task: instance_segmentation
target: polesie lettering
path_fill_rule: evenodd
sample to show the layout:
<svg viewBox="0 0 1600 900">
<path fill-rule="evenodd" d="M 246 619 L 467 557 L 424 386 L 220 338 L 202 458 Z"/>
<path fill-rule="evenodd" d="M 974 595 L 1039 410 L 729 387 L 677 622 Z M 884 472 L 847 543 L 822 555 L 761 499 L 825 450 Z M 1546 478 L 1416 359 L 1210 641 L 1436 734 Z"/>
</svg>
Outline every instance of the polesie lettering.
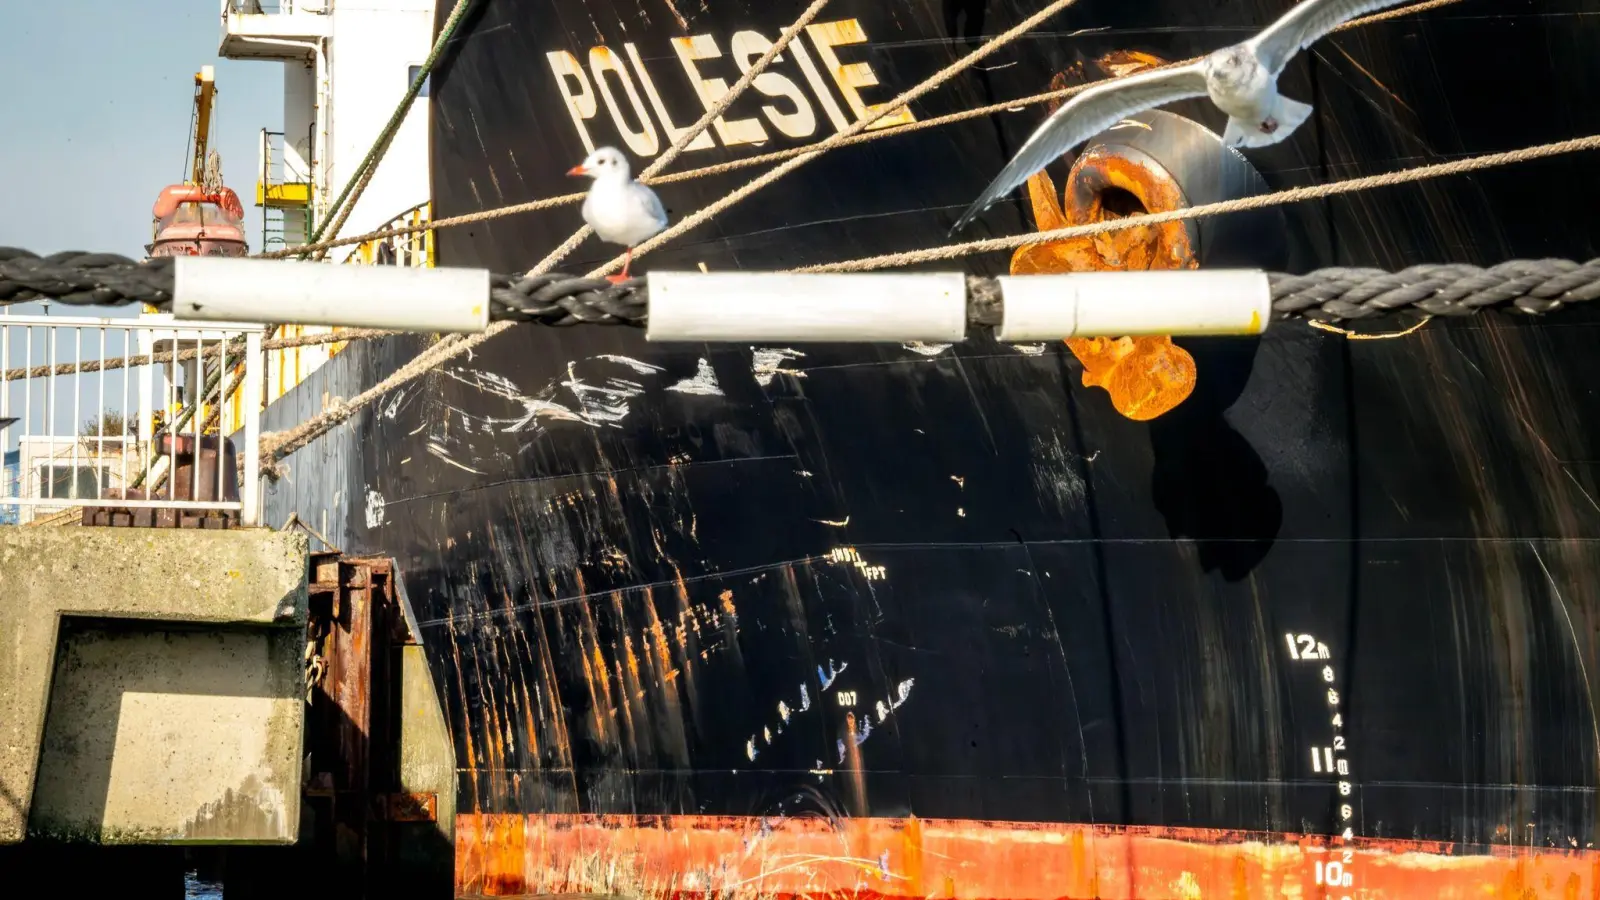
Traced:
<svg viewBox="0 0 1600 900">
<path fill-rule="evenodd" d="M 661 148 L 656 128 L 645 109 L 638 92 L 621 59 L 606 46 L 596 46 L 589 50 L 589 67 L 607 110 L 625 142 L 634 154 L 647 157 L 655 155 Z M 635 119 L 641 123 L 641 129 L 635 132 L 620 109 L 607 75 L 615 76 L 630 103 Z"/>
<path fill-rule="evenodd" d="M 698 60 L 720 59 L 723 55 L 714 38 L 709 33 L 686 38 L 673 38 L 673 47 L 695 91 L 708 111 L 721 101 L 732 85 L 720 77 L 708 77 L 702 74 L 697 65 Z M 756 119 L 727 120 L 724 116 L 718 116 L 712 124 L 723 145 L 760 144 L 767 142 L 767 134 Z"/>
<path fill-rule="evenodd" d="M 671 55 L 663 53 L 647 61 L 634 43 L 622 43 L 620 53 L 606 45 L 591 46 L 581 55 L 564 49 L 546 53 L 556 88 L 586 152 L 606 142 L 606 125 L 639 158 L 653 157 L 678 140 L 693 122 L 723 99 L 736 79 L 746 74 L 774 42 L 756 30 L 740 30 L 724 41 L 709 33 L 671 39 Z M 825 117 L 836 132 L 879 110 L 888 96 L 868 61 L 842 61 L 839 48 L 865 44 L 869 39 L 858 18 L 812 24 L 752 82 L 750 89 L 687 146 L 686 152 L 768 144 L 774 132 L 792 141 L 818 140 L 820 120 Z M 700 110 L 670 110 L 660 87 L 666 86 L 674 99 L 691 96 L 699 101 Z M 873 130 L 917 121 L 908 108 L 875 122 Z M 870 102 L 864 92 L 882 96 L 878 103 Z"/>
</svg>

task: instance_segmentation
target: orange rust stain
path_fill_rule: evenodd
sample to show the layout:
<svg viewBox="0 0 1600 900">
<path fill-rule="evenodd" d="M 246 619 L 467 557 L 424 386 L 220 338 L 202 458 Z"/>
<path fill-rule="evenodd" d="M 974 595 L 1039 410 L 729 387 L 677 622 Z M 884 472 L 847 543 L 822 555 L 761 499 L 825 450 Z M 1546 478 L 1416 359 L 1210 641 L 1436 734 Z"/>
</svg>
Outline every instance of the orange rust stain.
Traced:
<svg viewBox="0 0 1600 900">
<path fill-rule="evenodd" d="M 640 758 L 638 743 L 638 731 L 633 715 L 633 702 L 621 659 L 619 657 L 614 663 L 615 673 L 619 689 L 623 694 L 623 701 L 620 705 L 623 713 L 623 723 L 635 751 L 635 759 Z"/>
<path fill-rule="evenodd" d="M 507 686 L 507 694 L 513 706 L 520 705 L 526 732 L 526 746 L 529 758 L 536 767 L 539 763 L 539 743 L 532 699 L 529 693 L 525 669 L 520 660 L 512 661 L 511 646 L 501 642 L 506 671 L 515 674 L 515 683 Z M 503 609 L 506 613 L 506 621 L 515 622 L 515 606 L 509 591 L 502 588 Z M 514 640 L 522 646 L 524 659 L 531 657 L 532 651 L 522 628 L 513 628 Z M 507 713 L 507 722 L 511 717 L 511 712 Z M 520 704 L 516 701 L 520 692 Z"/>
<path fill-rule="evenodd" d="M 684 720 L 676 687 L 668 683 L 667 674 L 675 670 L 664 632 L 664 628 L 656 611 L 653 589 L 647 587 L 644 591 L 643 607 L 648 615 L 648 624 L 641 640 L 645 643 L 646 663 L 654 676 L 654 683 L 662 688 L 656 693 L 663 706 L 663 716 L 660 720 L 668 729 L 669 749 L 677 760 L 686 761 L 688 753 L 686 738 L 682 732 L 681 724 Z"/>
<path fill-rule="evenodd" d="M 619 658 L 617 665 L 618 681 L 625 696 L 623 706 L 626 716 L 626 723 L 631 733 L 637 759 L 643 759 L 647 753 L 653 752 L 653 741 L 648 726 L 642 729 L 634 716 L 634 703 L 640 703 L 640 718 L 649 726 L 649 706 L 645 703 L 646 691 L 640 677 L 639 660 L 634 648 L 631 634 L 624 634 L 621 650 L 617 654 Z M 613 597 L 620 615 L 621 603 L 620 594 L 613 591 Z"/>
<path fill-rule="evenodd" d="M 853 711 L 846 714 L 845 757 L 851 795 L 852 815 L 863 816 L 867 814 L 866 795 L 862 759 L 859 747 L 857 719 Z"/>
<path fill-rule="evenodd" d="M 483 679 L 483 692 L 487 694 L 486 743 L 487 767 L 491 774 L 491 789 L 503 794 L 505 788 L 506 760 L 506 736 L 508 732 L 508 725 L 502 714 L 502 705 L 496 694 L 494 677 Z M 483 665 L 480 659 L 479 665 L 481 670 Z"/>
<path fill-rule="evenodd" d="M 639 682 L 639 663 L 637 655 L 634 650 L 632 640 L 632 634 L 624 635 L 624 651 L 626 658 L 628 672 L 636 683 Z"/>
<path fill-rule="evenodd" d="M 1417 112 L 1397 94 L 1379 79 L 1347 51 L 1336 45 L 1332 45 L 1334 50 L 1340 54 L 1348 63 L 1387 95 L 1390 101 L 1415 116 Z"/>
<path fill-rule="evenodd" d="M 563 711 L 564 707 L 557 678 L 549 634 L 544 616 L 536 617 L 540 678 L 538 683 L 541 720 L 555 729 L 554 746 L 556 753 L 556 766 L 570 769 L 572 765 L 572 746 Z M 559 633 L 562 619 L 560 609 L 553 609 L 550 614 Z M 548 584 L 550 597 L 559 596 L 551 580 Z"/>
<path fill-rule="evenodd" d="M 1192 393 L 1198 377 L 1193 357 L 1166 336 L 1136 336 L 1116 338 L 1074 338 L 1064 341 L 1084 367 L 1083 385 L 1106 390 L 1115 409 L 1127 418 L 1141 421 L 1154 419 L 1176 407 Z M 1092 148 L 1079 156 L 1069 177 L 1069 190 L 1076 188 L 1085 192 L 1063 204 L 1048 173 L 1042 170 L 1027 182 L 1036 230 L 1043 231 L 1111 220 L 1150 211 L 1164 211 L 1184 206 L 1184 199 L 1175 183 L 1127 159 Z M 1172 222 L 1023 247 L 1013 253 L 1010 274 L 1058 274 L 1067 272 L 1193 268 L 1197 266 L 1183 222 Z M 1120 51 L 1100 59 L 1101 67 L 1118 76 L 1164 63 L 1159 58 L 1143 53 Z M 1062 74 L 1051 85 L 1067 80 Z"/>
<path fill-rule="evenodd" d="M 534 713 L 535 713 L 533 699 L 529 694 L 526 679 L 520 679 L 519 688 L 521 692 L 526 734 L 528 757 L 536 768 L 540 763 L 540 745 Z"/>
<path fill-rule="evenodd" d="M 1096 59 L 1096 64 L 1110 76 L 1121 77 L 1149 68 L 1153 68 L 1168 64 L 1167 60 L 1145 52 L 1133 50 L 1114 50 Z"/>
<path fill-rule="evenodd" d="M 609 670 L 598 642 L 598 630 L 592 609 L 586 601 L 579 605 L 582 618 L 578 624 L 576 636 L 581 649 L 577 655 L 582 663 L 585 683 L 590 697 L 590 704 L 596 739 L 604 745 L 611 740 L 610 723 L 614 714 L 609 679 Z M 585 595 L 586 591 L 582 573 L 575 573 L 576 590 L 581 595 Z"/>
<path fill-rule="evenodd" d="M 906 820 L 901 849 L 904 866 L 903 874 L 907 895 L 924 896 L 923 857 L 923 839 L 920 821 L 913 815 Z"/>
<path fill-rule="evenodd" d="M 690 618 L 697 638 L 703 638 L 706 618 L 703 609 L 699 606 L 690 606 Z"/>
<path fill-rule="evenodd" d="M 465 683 L 459 644 L 456 631 L 455 620 L 452 618 L 446 621 L 446 629 L 450 640 L 451 652 L 457 680 L 457 693 L 463 717 L 470 708 L 465 692 Z M 477 757 L 472 738 L 472 730 L 469 723 L 462 731 L 464 751 L 469 769 L 477 769 Z M 479 793 L 476 778 L 470 778 L 469 782 L 472 792 L 473 810 L 481 808 Z"/>
<path fill-rule="evenodd" d="M 672 661 L 664 627 L 658 618 L 652 615 L 652 621 L 649 629 L 649 633 L 656 656 L 656 660 L 658 668 L 658 681 L 666 681 L 666 673 L 673 671 L 675 667 Z"/>
<path fill-rule="evenodd" d="M 1071 884 L 1075 886 L 1080 883 L 1084 874 L 1089 868 L 1087 862 L 1087 849 L 1085 845 L 1085 835 L 1081 832 L 1076 832 L 1069 835 L 1068 848 L 1067 869 Z M 1099 891 L 1095 890 L 1091 895 L 1097 895 Z"/>
<path fill-rule="evenodd" d="M 687 584 L 678 565 L 669 559 L 674 571 L 674 579 L 678 608 L 677 622 L 674 636 L 679 667 L 684 673 L 684 685 L 691 708 L 697 707 L 699 699 L 692 662 L 695 654 L 689 643 L 689 623 L 693 609 Z"/>
<path fill-rule="evenodd" d="M 760 817 L 461 814 L 456 818 L 456 888 L 458 894 L 613 893 L 615 884 L 650 886 L 637 900 L 672 900 L 720 895 L 726 898 L 947 898 L 951 900 L 1026 900 L 1170 898 L 1265 898 L 1334 896 L 1316 881 L 1317 863 L 1339 860 L 1355 875 L 1361 900 L 1494 897 L 1533 900 L 1593 896 L 1600 887 L 1600 852 L 1495 846 L 1463 850 L 1435 842 L 1360 839 L 1345 843 L 1314 836 L 1194 829 L 905 818 L 764 818 Z"/>
<path fill-rule="evenodd" d="M 1248 876 L 1251 868 L 1245 856 L 1241 854 L 1236 856 L 1233 861 L 1233 882 L 1231 888 L 1231 900 L 1249 900 L 1250 894 Z"/>
<path fill-rule="evenodd" d="M 593 629 L 593 624 L 591 620 L 589 635 L 590 647 L 596 674 L 599 679 L 604 699 L 605 708 L 610 711 L 614 704 L 609 677 L 608 665 L 598 640 L 598 635 Z"/>
</svg>

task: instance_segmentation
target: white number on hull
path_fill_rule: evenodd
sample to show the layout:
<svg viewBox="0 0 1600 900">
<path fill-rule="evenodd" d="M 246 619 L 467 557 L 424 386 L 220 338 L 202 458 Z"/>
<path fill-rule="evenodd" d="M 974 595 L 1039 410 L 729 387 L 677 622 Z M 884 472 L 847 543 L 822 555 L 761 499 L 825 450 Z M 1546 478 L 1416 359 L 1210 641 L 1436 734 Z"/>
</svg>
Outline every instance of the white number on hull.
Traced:
<svg viewBox="0 0 1600 900">
<path fill-rule="evenodd" d="M 1288 644 L 1290 657 L 1295 660 L 1326 660 L 1331 659 L 1331 655 L 1326 645 L 1318 642 L 1312 635 L 1286 633 L 1285 638 Z"/>
<path fill-rule="evenodd" d="M 1338 887 L 1352 887 L 1354 882 L 1353 876 L 1345 870 L 1344 865 L 1339 862 L 1317 862 L 1316 867 L 1316 884 Z"/>
<path fill-rule="evenodd" d="M 1325 691 L 1325 699 L 1332 712 L 1330 722 L 1333 732 L 1331 743 L 1310 750 L 1313 774 L 1335 778 L 1336 791 L 1341 799 L 1353 797 L 1349 758 L 1335 755 L 1347 751 L 1347 740 L 1342 732 L 1344 721 L 1340 708 L 1340 694 L 1329 686 Z M 1288 632 L 1284 636 L 1290 660 L 1297 662 L 1311 660 L 1327 663 L 1320 668 L 1322 684 L 1331 685 L 1337 682 L 1337 672 L 1331 664 L 1332 655 L 1327 646 L 1310 634 Z M 1357 879 L 1353 870 L 1354 855 L 1351 849 L 1342 849 L 1340 861 L 1316 862 L 1315 881 L 1317 885 L 1340 889 L 1339 900 L 1351 900 Z M 1347 799 L 1337 805 L 1338 821 L 1343 828 L 1339 838 L 1346 842 L 1353 840 L 1354 803 Z"/>
</svg>

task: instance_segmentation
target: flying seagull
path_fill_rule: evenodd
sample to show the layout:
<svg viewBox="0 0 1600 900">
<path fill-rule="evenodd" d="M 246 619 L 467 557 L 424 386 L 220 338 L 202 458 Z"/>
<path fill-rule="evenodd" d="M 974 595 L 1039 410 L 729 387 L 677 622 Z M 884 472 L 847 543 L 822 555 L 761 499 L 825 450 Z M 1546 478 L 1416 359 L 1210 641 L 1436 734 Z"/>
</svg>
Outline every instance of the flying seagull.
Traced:
<svg viewBox="0 0 1600 900">
<path fill-rule="evenodd" d="M 588 176 L 593 180 L 582 208 L 583 218 L 602 240 L 627 247 L 627 256 L 622 274 L 609 278 L 615 283 L 627 280 L 634 247 L 661 232 L 668 225 L 668 218 L 660 199 L 651 189 L 632 178 L 628 161 L 620 151 L 611 147 L 596 148 L 580 165 L 569 170 L 568 176 Z"/>
<path fill-rule="evenodd" d="M 1229 147 L 1262 147 L 1280 142 L 1296 130 L 1310 115 L 1312 106 L 1284 97 L 1277 92 L 1277 80 L 1293 56 L 1348 20 L 1403 1 L 1399 0 L 1301 0 L 1277 21 L 1247 41 L 1218 50 L 1190 64 L 1120 78 L 1081 92 L 1044 122 L 952 228 L 953 234 L 1054 159 L 1086 140 L 1138 112 L 1180 100 L 1207 96 L 1229 117 L 1222 142 Z"/>
</svg>

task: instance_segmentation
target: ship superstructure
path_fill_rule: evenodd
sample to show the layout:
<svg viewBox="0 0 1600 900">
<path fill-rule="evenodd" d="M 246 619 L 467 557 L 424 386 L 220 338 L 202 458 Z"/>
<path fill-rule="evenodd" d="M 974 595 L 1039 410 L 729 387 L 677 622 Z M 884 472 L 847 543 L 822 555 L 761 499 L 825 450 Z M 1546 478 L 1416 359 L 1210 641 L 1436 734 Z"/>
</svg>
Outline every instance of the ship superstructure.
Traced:
<svg viewBox="0 0 1600 900">
<path fill-rule="evenodd" d="M 328 217 L 329 209 L 353 179 L 432 46 L 434 4 L 429 0 L 364 0 L 360 5 L 322 0 L 224 0 L 219 56 L 277 64 L 283 69 L 284 107 L 282 124 L 264 123 L 260 132 L 255 198 L 265 217 L 260 249 L 269 252 L 306 244 Z M 360 234 L 400 224 L 421 225 L 430 215 L 428 161 L 429 94 L 426 85 L 382 155 L 381 164 L 355 203 L 339 236 Z M 424 232 L 333 250 L 329 258 L 342 262 L 431 266 L 431 235 Z M 268 398 L 275 401 L 344 346 L 324 343 L 269 353 Z M 319 327 L 287 326 L 278 333 L 290 338 L 329 331 Z"/>
</svg>

